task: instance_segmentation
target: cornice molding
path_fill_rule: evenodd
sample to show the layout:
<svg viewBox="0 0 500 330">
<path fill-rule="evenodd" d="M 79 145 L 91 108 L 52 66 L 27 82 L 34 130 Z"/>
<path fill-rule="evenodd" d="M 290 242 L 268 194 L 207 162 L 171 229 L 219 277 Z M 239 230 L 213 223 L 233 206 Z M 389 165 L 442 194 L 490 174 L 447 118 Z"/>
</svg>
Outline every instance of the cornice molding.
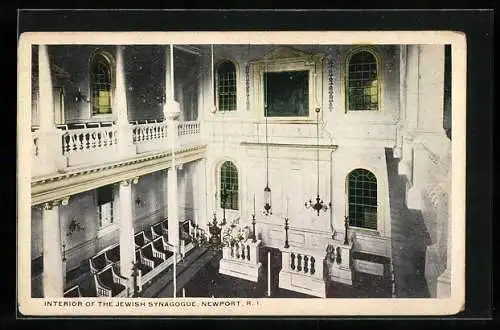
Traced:
<svg viewBox="0 0 500 330">
<path fill-rule="evenodd" d="M 163 152 L 103 166 L 82 169 L 71 172 L 32 180 L 31 189 L 31 205 L 35 205 L 55 200 L 94 189 L 103 186 L 137 178 L 145 175 L 171 167 L 171 152 Z M 199 145 L 199 146 L 184 148 L 176 151 L 176 163 L 186 163 L 204 158 L 206 154 L 206 145 Z"/>
</svg>

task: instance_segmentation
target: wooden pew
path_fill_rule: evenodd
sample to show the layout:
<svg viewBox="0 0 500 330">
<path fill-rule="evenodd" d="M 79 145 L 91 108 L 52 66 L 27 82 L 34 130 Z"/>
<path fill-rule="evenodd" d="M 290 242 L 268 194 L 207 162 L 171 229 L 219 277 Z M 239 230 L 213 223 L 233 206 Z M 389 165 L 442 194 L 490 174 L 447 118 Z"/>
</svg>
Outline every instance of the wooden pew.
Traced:
<svg viewBox="0 0 500 330">
<path fill-rule="evenodd" d="M 74 286 L 65 291 L 63 295 L 64 298 L 73 298 L 82 297 L 79 287 L 79 285 L 74 285 Z"/>
<path fill-rule="evenodd" d="M 117 274 L 114 269 L 113 264 L 109 264 L 109 265 L 95 274 L 94 273 L 94 278 L 96 289 L 97 297 L 127 297 L 127 279 Z"/>
<path fill-rule="evenodd" d="M 192 238 L 192 231 L 194 228 L 194 226 L 192 226 L 191 220 L 186 220 L 179 224 L 179 229 L 180 249 L 180 253 L 184 256 L 194 248 L 194 246 Z"/>
<path fill-rule="evenodd" d="M 107 260 L 106 258 L 105 251 L 100 252 L 89 259 L 89 262 L 91 274 L 95 274 L 103 269 L 108 265 L 110 264 Z"/>
<path fill-rule="evenodd" d="M 134 237 L 136 248 L 141 248 L 148 243 L 149 243 L 149 241 L 146 236 L 144 232 L 145 231 L 140 231 L 140 232 L 134 235 Z"/>
<path fill-rule="evenodd" d="M 120 251 L 119 244 L 116 244 L 109 247 L 109 248 L 105 250 L 105 258 L 108 263 L 116 264 L 119 262 L 120 258 Z"/>
</svg>

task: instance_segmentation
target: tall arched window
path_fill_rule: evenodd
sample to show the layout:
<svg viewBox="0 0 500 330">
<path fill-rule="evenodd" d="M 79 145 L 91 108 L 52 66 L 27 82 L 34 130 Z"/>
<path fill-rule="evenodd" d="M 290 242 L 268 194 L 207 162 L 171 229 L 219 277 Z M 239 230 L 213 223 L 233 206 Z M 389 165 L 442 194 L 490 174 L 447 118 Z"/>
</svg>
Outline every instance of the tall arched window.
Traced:
<svg viewBox="0 0 500 330">
<path fill-rule="evenodd" d="M 370 229 L 377 229 L 377 179 L 373 173 L 364 169 L 356 169 L 349 173 L 347 180 L 348 198 L 348 205 L 349 225 L 351 226 Z"/>
<path fill-rule="evenodd" d="M 377 63 L 376 57 L 370 52 L 365 50 L 360 50 L 349 57 L 347 64 L 347 110 L 351 111 L 370 110 L 379 110 L 379 87 Z"/>
<path fill-rule="evenodd" d="M 221 207 L 226 209 L 239 210 L 238 201 L 238 172 L 236 167 L 231 161 L 227 161 L 222 164 L 220 172 L 220 195 Z"/>
<path fill-rule="evenodd" d="M 231 61 L 225 60 L 217 65 L 216 71 L 216 75 L 215 79 L 217 107 L 219 111 L 232 111 L 236 110 L 236 67 Z"/>
<path fill-rule="evenodd" d="M 90 69 L 92 104 L 92 111 L 93 115 L 106 114 L 110 114 L 112 111 L 112 77 L 111 62 L 107 56 L 102 53 L 96 53 L 92 59 Z"/>
</svg>

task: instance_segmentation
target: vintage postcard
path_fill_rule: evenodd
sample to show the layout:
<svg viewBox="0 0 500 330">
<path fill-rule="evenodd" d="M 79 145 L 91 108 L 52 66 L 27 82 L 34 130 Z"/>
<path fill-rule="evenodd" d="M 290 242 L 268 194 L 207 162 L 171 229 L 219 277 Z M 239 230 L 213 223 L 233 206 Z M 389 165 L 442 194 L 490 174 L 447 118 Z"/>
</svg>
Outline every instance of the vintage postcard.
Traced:
<svg viewBox="0 0 500 330">
<path fill-rule="evenodd" d="M 449 315 L 461 311 L 465 302 L 465 144 L 466 35 L 450 31 L 380 32 L 235 32 L 84 32 L 22 33 L 18 44 L 18 237 L 17 300 L 22 316 L 212 316 Z"/>
</svg>

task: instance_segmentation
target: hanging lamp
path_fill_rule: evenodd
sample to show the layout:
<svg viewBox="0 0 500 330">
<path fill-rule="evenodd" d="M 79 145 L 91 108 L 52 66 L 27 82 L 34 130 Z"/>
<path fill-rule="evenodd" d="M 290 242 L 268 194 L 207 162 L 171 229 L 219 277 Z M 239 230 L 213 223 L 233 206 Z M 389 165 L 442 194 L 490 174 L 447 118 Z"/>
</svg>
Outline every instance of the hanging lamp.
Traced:
<svg viewBox="0 0 500 330">
<path fill-rule="evenodd" d="M 214 55 L 214 46 L 215 45 L 211 44 L 211 84 L 213 95 L 213 100 L 212 105 L 210 110 L 214 115 L 217 111 L 216 98 L 215 82 Z"/>
<path fill-rule="evenodd" d="M 317 148 L 316 152 L 317 174 L 317 192 L 315 200 L 315 203 L 311 198 L 310 200 L 305 202 L 305 206 L 307 209 L 312 208 L 315 212 L 316 210 L 318 217 L 321 211 L 325 211 L 328 209 L 328 205 L 325 203 L 323 201 L 320 197 L 319 192 L 319 116 L 320 108 L 316 106 L 315 110 L 317 117 L 316 125 L 317 131 Z"/>
<path fill-rule="evenodd" d="M 266 61 L 264 76 L 264 103 L 265 125 L 265 134 L 266 156 L 266 185 L 264 189 L 264 214 L 267 216 L 272 214 L 271 201 L 271 190 L 269 187 L 269 157 L 268 134 L 268 122 L 267 118 L 268 114 L 267 85 L 267 63 Z"/>
</svg>

